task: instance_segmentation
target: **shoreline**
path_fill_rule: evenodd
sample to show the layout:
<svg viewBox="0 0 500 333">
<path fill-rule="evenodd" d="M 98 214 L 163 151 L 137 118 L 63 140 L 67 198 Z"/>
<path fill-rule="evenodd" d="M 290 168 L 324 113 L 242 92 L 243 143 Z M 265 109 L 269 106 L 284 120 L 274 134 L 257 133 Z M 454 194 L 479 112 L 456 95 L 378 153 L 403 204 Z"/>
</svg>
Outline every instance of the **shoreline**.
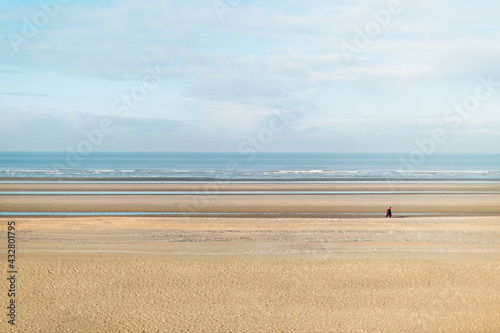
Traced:
<svg viewBox="0 0 500 333">
<path fill-rule="evenodd" d="M 387 207 L 392 205 L 394 217 L 409 215 L 447 214 L 451 216 L 458 215 L 500 215 L 500 184 L 438 184 L 400 183 L 396 184 L 378 183 L 334 183 L 324 184 L 312 183 L 260 184 L 230 183 L 215 187 L 213 183 L 189 184 L 174 184 L 154 183 L 150 184 L 74 183 L 51 184 L 39 183 L 9 184 L 1 183 L 0 193 L 4 191 L 12 194 L 0 194 L 0 211 L 7 212 L 32 214 L 90 213 L 108 215 L 114 213 L 137 214 L 194 215 L 206 214 L 253 216 L 264 215 L 275 216 L 320 215 L 327 217 L 334 215 L 384 216 Z M 58 192 L 71 191 L 71 195 Z M 238 190 L 242 193 L 232 194 Z M 127 193 L 132 190 L 134 194 Z"/>
<path fill-rule="evenodd" d="M 45 191 L 69 191 L 73 190 L 92 191 L 202 191 L 210 192 L 229 191 L 269 191 L 273 190 L 286 191 L 298 191 L 302 190 L 317 191 L 393 191 L 397 190 L 402 191 L 487 191 L 500 191 L 500 183 L 480 182 L 469 182 L 465 183 L 445 182 L 441 183 L 431 182 L 377 182 L 331 182 L 323 183 L 302 181 L 294 182 L 241 182 L 237 181 L 217 182 L 153 182 L 143 183 L 139 181 L 135 182 L 117 183 L 104 181 L 90 182 L 73 181 L 69 182 L 48 182 L 25 181 L 27 182 L 0 183 L 0 191 L 24 191 L 28 190 Z"/>
<path fill-rule="evenodd" d="M 0 177 L 0 182 L 75 182 L 111 182 L 161 182 L 212 183 L 235 183 L 239 182 L 276 183 L 305 183 L 309 182 L 330 183 L 340 183 L 344 182 L 353 183 L 397 183 L 401 182 L 406 183 L 431 183 L 440 182 L 445 183 L 449 182 L 453 183 L 457 182 L 470 183 L 480 183 L 489 182 L 500 183 L 500 178 L 495 177 L 489 178 L 472 178 L 468 177 L 458 178 L 443 177 L 439 178 L 392 177 L 346 177 L 324 178 L 320 177 L 312 178 L 225 178 L 211 178 L 205 177 L 201 178 L 175 177 L 139 177 Z"/>
</svg>

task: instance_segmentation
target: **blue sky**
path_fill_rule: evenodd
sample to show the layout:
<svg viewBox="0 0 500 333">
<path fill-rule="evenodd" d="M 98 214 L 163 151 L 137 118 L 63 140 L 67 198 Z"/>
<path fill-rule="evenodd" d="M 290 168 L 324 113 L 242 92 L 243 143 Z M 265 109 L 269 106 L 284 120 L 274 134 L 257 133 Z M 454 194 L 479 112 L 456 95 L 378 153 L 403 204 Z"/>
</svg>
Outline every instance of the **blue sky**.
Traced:
<svg viewBox="0 0 500 333">
<path fill-rule="evenodd" d="M 85 133 L 95 133 L 102 119 L 109 119 L 114 127 L 93 147 L 94 151 L 235 151 L 251 138 L 258 138 L 261 151 L 338 152 L 388 152 L 409 153 L 419 148 L 417 142 L 432 140 L 432 133 L 438 129 L 445 132 L 446 140 L 435 142 L 435 153 L 471 152 L 500 154 L 500 84 L 468 112 L 447 111 L 474 97 L 482 79 L 500 83 L 500 30 L 496 1 L 378 1 L 259 1 L 255 0 L 127 1 L 26 0 L 0 3 L 0 150 L 63 151 L 76 148 L 86 138 Z M 270 125 L 279 113 L 288 116 L 286 124 L 277 131 Z M 346 52 L 346 46 L 355 48 L 355 52 Z M 126 104 L 127 95 L 133 102 Z"/>
</svg>

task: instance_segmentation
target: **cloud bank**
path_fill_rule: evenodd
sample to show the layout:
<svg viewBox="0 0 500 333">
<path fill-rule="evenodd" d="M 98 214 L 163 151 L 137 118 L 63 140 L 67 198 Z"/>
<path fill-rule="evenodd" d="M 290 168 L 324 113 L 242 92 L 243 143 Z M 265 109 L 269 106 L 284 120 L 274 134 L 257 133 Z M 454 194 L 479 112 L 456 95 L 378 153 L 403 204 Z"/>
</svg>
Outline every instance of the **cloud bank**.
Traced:
<svg viewBox="0 0 500 333">
<path fill-rule="evenodd" d="M 298 117 L 266 148 L 273 151 L 405 152 L 413 149 L 416 141 L 437 127 L 448 129 L 450 139 L 438 149 L 442 152 L 472 151 L 500 153 L 499 147 L 490 143 L 499 139 L 500 103 L 498 90 L 457 128 L 447 128 L 442 119 L 447 110 L 474 92 L 480 78 L 492 77 L 499 82 L 500 32 L 494 1 L 467 2 L 463 1 L 341 1 L 332 3 L 327 1 L 244 1 L 219 15 L 212 1 L 150 1 L 143 3 L 132 1 L 81 2 L 46 0 L 60 5 L 43 26 L 36 20 L 45 9 L 35 1 L 25 1 L 20 5 L 2 5 L 0 50 L 3 54 L 0 65 L 2 104 L 7 129 L 27 135 L 8 144 L 23 150 L 56 150 L 77 143 L 80 128 L 92 123 L 95 117 L 115 117 L 118 129 L 100 149 L 115 150 L 142 150 L 235 151 L 242 140 L 259 132 L 275 114 L 286 110 Z M 139 101 L 127 118 L 120 118 L 112 109 L 113 101 L 131 93 Z M 160 87 L 147 91 L 147 97 L 141 98 L 140 91 L 145 76 L 151 68 L 157 69 L 162 78 Z M 34 141 L 27 116 L 38 119 L 55 134 L 45 134 L 47 141 Z M 22 35 L 31 22 L 38 32 L 19 45 L 17 52 L 12 44 L 12 34 Z M 347 57 L 341 45 L 354 45 L 358 49 Z M 387 15 L 395 4 L 401 10 Z"/>
</svg>

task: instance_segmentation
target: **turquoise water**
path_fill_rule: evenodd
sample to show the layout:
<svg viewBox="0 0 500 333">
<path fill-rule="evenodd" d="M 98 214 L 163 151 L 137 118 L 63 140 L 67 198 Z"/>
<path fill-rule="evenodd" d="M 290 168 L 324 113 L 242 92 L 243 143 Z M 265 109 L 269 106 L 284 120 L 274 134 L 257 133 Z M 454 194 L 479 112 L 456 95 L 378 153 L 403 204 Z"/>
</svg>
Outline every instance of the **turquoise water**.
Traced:
<svg viewBox="0 0 500 333">
<path fill-rule="evenodd" d="M 411 181 L 415 180 L 432 181 L 500 181 L 500 155 L 482 155 L 436 154 L 412 159 L 406 154 L 335 154 L 291 153 L 260 153 L 251 159 L 246 155 L 235 153 L 93 153 L 87 156 L 83 156 L 61 152 L 42 153 L 12 152 L 0 152 L 0 178 L 16 180 L 47 177 L 56 180 L 72 178 L 77 179 L 141 179 L 182 181 L 199 180 L 306 181 L 345 181 L 349 180 L 372 181 Z"/>
</svg>

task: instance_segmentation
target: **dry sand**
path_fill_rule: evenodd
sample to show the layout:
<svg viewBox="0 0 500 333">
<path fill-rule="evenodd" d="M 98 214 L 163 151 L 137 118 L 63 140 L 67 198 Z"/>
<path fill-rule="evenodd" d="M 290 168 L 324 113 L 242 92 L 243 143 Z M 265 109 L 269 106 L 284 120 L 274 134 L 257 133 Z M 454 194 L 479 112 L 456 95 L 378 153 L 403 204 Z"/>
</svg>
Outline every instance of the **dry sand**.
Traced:
<svg viewBox="0 0 500 333">
<path fill-rule="evenodd" d="M 405 209 L 419 212 L 433 210 L 451 212 L 457 207 L 475 214 L 496 213 L 500 201 L 496 195 L 467 193 L 450 195 L 434 194 L 400 196 L 396 195 L 282 196 L 214 196 L 206 207 L 220 211 L 228 210 L 249 211 L 263 207 L 269 211 L 284 210 L 292 215 L 283 217 L 266 217 L 250 216 L 246 218 L 194 217 L 2 217 L 1 242 L 6 245 L 6 221 L 15 220 L 17 229 L 17 324 L 14 329 L 6 323 L 6 314 L 1 315 L 1 332 L 433 332 L 499 332 L 500 326 L 500 216 L 458 216 L 379 218 L 294 217 L 294 212 L 321 207 L 349 207 L 356 212 L 364 212 L 367 205 L 374 213 L 385 208 L 387 199 L 397 211 L 395 202 L 405 204 Z M 47 211 L 73 208 L 88 211 L 103 209 L 107 211 L 143 207 L 168 211 L 169 205 L 162 205 L 163 196 L 40 196 L 0 196 L 0 208 L 5 211 L 40 209 Z M 2 308 L 7 304 L 7 280 L 2 279 Z M 169 199 L 184 205 L 192 196 L 174 196 Z"/>
</svg>

